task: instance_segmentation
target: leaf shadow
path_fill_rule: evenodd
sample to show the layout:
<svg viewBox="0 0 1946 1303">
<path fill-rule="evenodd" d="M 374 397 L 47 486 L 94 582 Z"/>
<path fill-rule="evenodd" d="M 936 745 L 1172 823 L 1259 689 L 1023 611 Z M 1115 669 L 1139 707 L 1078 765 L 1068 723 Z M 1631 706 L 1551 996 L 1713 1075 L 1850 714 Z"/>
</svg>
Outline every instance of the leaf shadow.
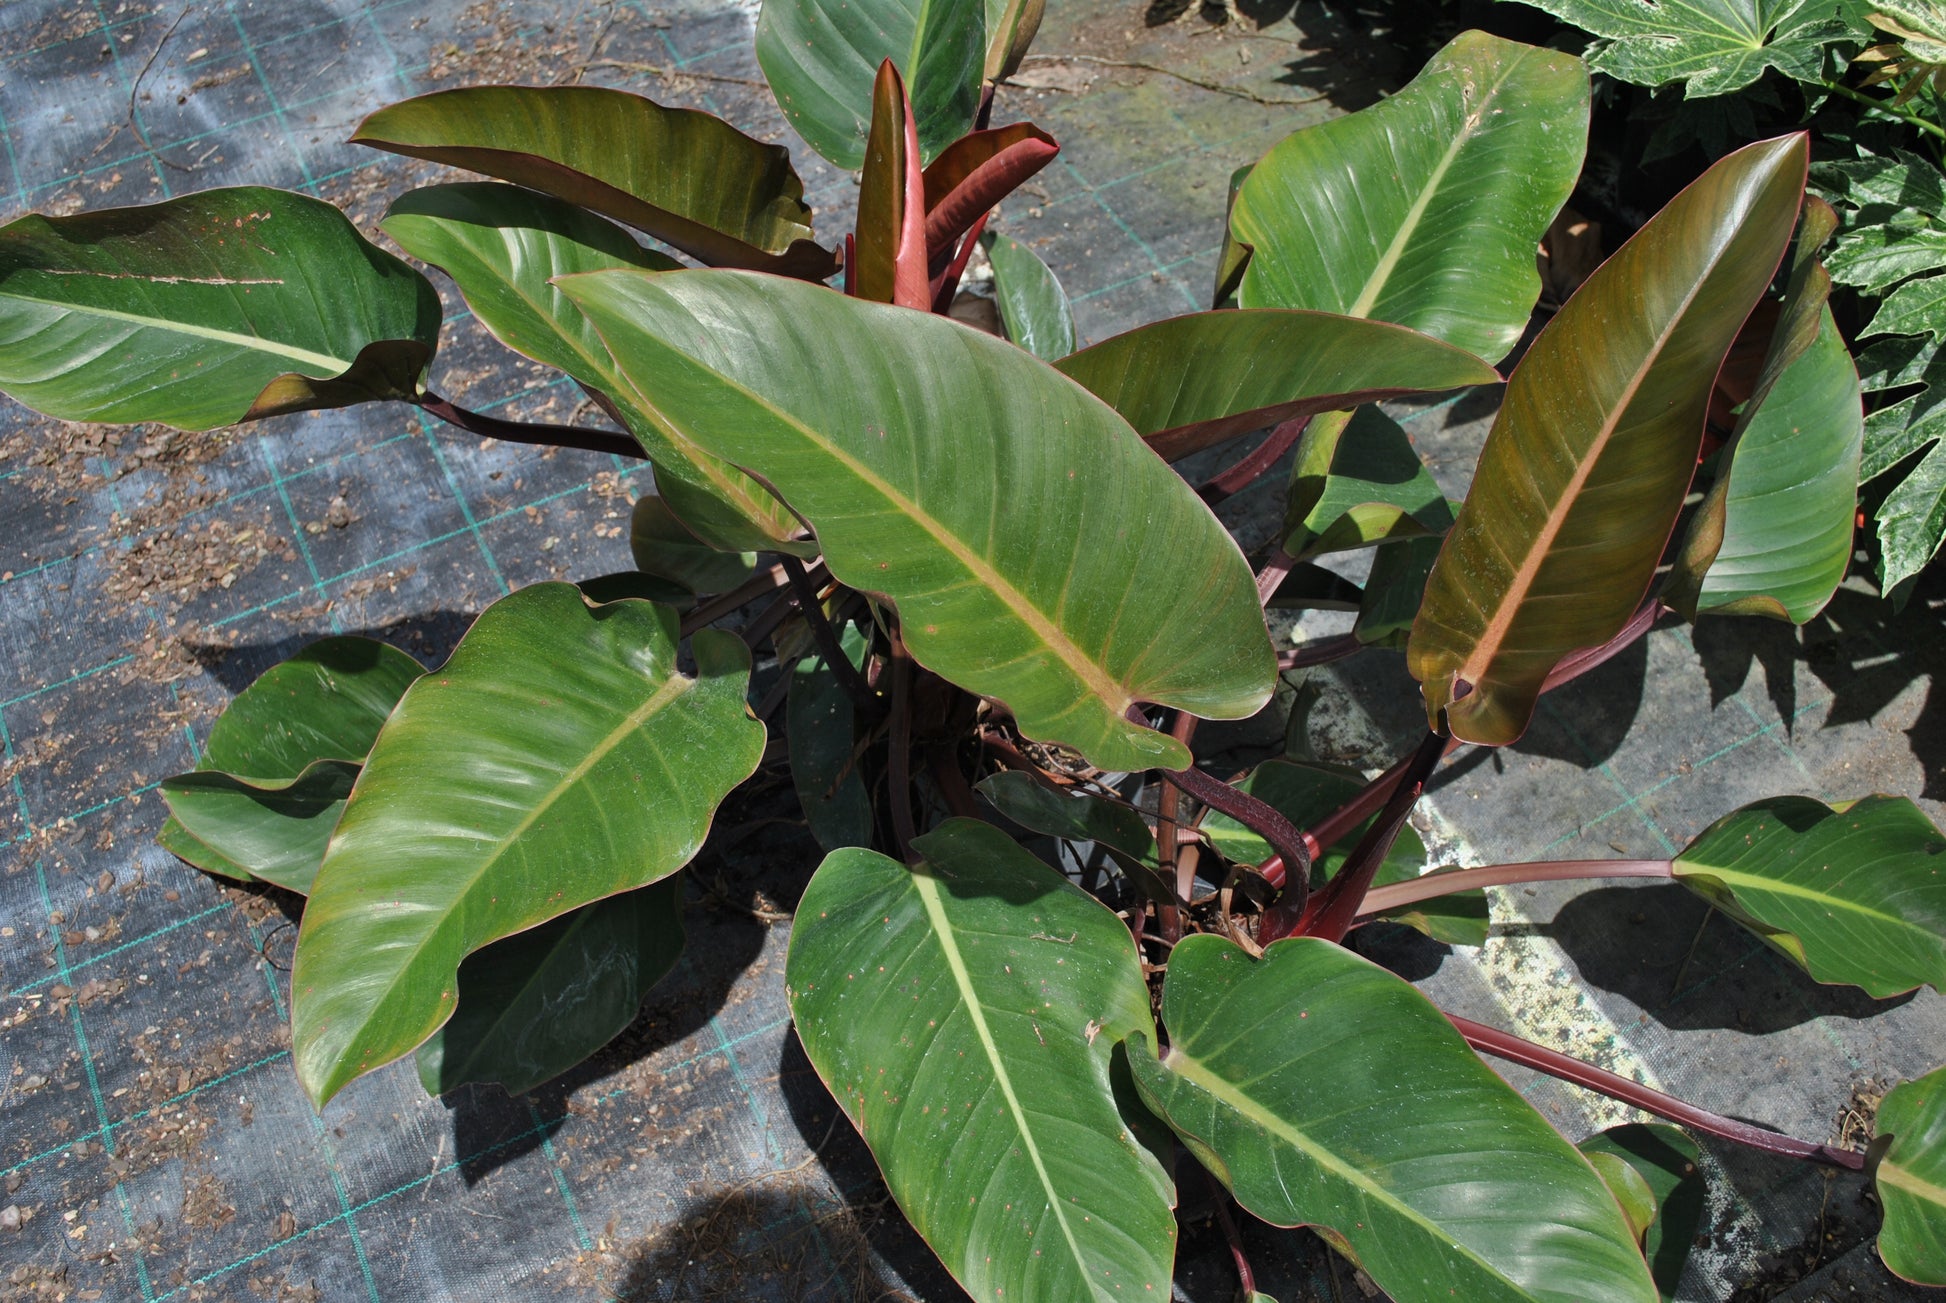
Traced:
<svg viewBox="0 0 1946 1303">
<path fill-rule="evenodd" d="M 306 632 L 258 643 L 191 643 L 185 648 L 199 667 L 233 696 L 242 692 L 261 674 L 326 635 Z M 384 625 L 345 630 L 344 635 L 370 638 L 391 644 L 413 656 L 422 666 L 435 667 L 446 659 L 479 613 L 439 609 L 412 615 Z"/>
<path fill-rule="evenodd" d="M 1779 1032 L 1821 1018 L 1869 1019 L 1911 1001 L 1913 993 L 1878 1001 L 1854 987 L 1820 984 L 1776 954 L 1758 938 L 1686 888 L 1671 882 L 1648 885 L 1600 887 L 1579 892 L 1562 905 L 1552 920 L 1533 929 L 1554 939 L 1574 962 L 1583 982 L 1623 997 L 1670 1030 L 1730 1030 L 1755 1035 Z"/>
</svg>

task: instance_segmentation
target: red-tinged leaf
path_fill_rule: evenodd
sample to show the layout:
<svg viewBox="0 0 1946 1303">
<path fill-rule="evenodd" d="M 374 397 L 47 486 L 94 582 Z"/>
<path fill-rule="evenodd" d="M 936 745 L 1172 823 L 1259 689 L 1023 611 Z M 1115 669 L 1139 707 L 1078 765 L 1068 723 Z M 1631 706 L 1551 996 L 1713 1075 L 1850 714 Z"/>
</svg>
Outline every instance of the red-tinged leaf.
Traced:
<svg viewBox="0 0 1946 1303">
<path fill-rule="evenodd" d="M 998 202 L 1047 165 L 1059 151 L 1059 145 L 1043 131 L 1027 122 L 970 133 L 946 148 L 924 172 L 926 216 L 926 243 L 931 259 L 945 258 L 953 243 Z"/>
<path fill-rule="evenodd" d="M 855 274 L 849 285 L 854 296 L 929 311 L 933 301 L 925 238 L 925 196 L 918 141 L 910 100 L 897 70 L 888 58 L 880 64 L 873 91 L 873 114 L 863 168 L 859 201 Z"/>
</svg>

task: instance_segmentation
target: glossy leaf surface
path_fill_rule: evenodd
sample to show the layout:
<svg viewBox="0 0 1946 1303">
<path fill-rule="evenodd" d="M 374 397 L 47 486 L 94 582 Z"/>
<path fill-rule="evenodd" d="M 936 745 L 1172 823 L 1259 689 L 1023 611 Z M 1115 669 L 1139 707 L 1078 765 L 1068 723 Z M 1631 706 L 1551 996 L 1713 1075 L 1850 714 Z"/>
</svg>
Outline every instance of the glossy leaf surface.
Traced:
<svg viewBox="0 0 1946 1303">
<path fill-rule="evenodd" d="M 1054 139 L 1030 123 L 1020 123 L 971 133 L 953 142 L 925 169 L 926 243 L 933 258 L 940 258 L 950 251 L 953 242 L 1008 194 L 1047 165 L 1060 150 Z"/>
<path fill-rule="evenodd" d="M 1006 236 L 991 231 L 981 238 L 993 270 L 996 301 L 1008 339 L 1042 360 L 1051 362 L 1073 353 L 1077 336 L 1070 302 L 1057 277 L 1029 247 Z"/>
<path fill-rule="evenodd" d="M 637 500 L 630 514 L 630 553 L 639 571 L 669 579 L 697 594 L 725 592 L 748 580 L 754 571 L 755 555 L 720 551 L 697 539 L 658 496 L 650 492 Z"/>
<path fill-rule="evenodd" d="M 1722 95 L 1752 85 L 1771 67 L 1801 81 L 1816 83 L 1822 75 L 1825 47 L 1855 31 L 1836 14 L 1843 7 L 1804 0 L 1597 0 L 1531 0 L 1536 6 L 1603 39 L 1588 52 L 1591 66 L 1620 80 L 1653 87 L 1680 80 L 1687 98 Z"/>
<path fill-rule="evenodd" d="M 458 976 L 459 1004 L 451 1019 L 417 1050 L 416 1066 L 422 1084 L 429 1094 L 443 1094 L 469 1082 L 493 1082 L 517 1096 L 557 1076 L 592 1055 L 634 1020 L 648 991 L 679 960 L 684 940 L 681 878 L 673 876 L 641 888 L 602 899 L 493 944 L 462 961 Z"/>
<path fill-rule="evenodd" d="M 1308 828 L 1345 805 L 1366 786 L 1366 780 L 1355 770 L 1322 764 L 1272 760 L 1259 765 L 1237 786 L 1278 810 L 1298 828 Z M 1445 943 L 1478 946 L 1486 942 L 1490 923 L 1484 892 L 1466 891 L 1403 907 L 1378 917 L 1402 923 Z M 1269 857 L 1272 849 L 1261 837 L 1227 815 L 1212 811 L 1204 818 L 1201 829 L 1218 851 L 1234 862 L 1256 864 Z M 1374 880 L 1374 886 L 1415 879 L 1426 870 L 1426 849 L 1418 833 L 1408 825 L 1401 829 Z M 1312 864 L 1312 885 L 1322 885 L 1342 869 L 1372 820 L 1368 819 L 1320 854 Z"/>
<path fill-rule="evenodd" d="M 1546 675 L 1568 652 L 1604 643 L 1625 625 L 1647 588 L 1683 501 L 1700 449 L 1706 408 L 1719 365 L 1776 268 L 1796 222 L 1808 155 L 1803 135 L 1754 144 L 1727 156 L 1674 199 L 1589 279 L 1544 330 L 1516 369 L 1482 453 L 1471 490 L 1441 550 L 1408 646 L 1408 667 L 1423 686 L 1430 722 L 1467 741 L 1498 746 L 1523 734 Z"/>
<path fill-rule="evenodd" d="M 836 268 L 834 257 L 811 241 L 810 212 L 802 201 L 802 185 L 783 146 L 764 144 L 705 111 L 666 107 L 627 91 L 587 86 L 488 86 L 437 91 L 384 107 L 361 121 L 351 142 L 489 175 L 552 195 L 641 229 L 709 265 L 733 266 L 822 280 Z"/>
<path fill-rule="evenodd" d="M 1946 1068 L 1894 1088 L 1882 1101 L 1876 1120 L 1877 1135 L 1891 1139 L 1874 1172 L 1874 1186 L 1885 1210 L 1878 1243 L 1879 1252 L 1887 1267 L 1901 1277 L 1924 1285 L 1946 1286 Z"/>
<path fill-rule="evenodd" d="M 1030 47 L 1044 17 L 1045 0 L 985 0 L 988 52 L 984 70 L 985 80 L 997 81 L 1008 77 L 1016 70 Z"/>
<path fill-rule="evenodd" d="M 1134 809 L 1086 792 L 1058 793 L 1024 772 L 1007 771 L 987 776 L 976 787 L 1002 815 L 1029 830 L 1077 842 L 1097 842 L 1138 860 L 1154 864 L 1157 847 L 1152 829 Z"/>
<path fill-rule="evenodd" d="M 1577 180 L 1585 150 L 1589 100 L 1586 68 L 1574 57 L 1469 31 L 1446 46 L 1405 89 L 1377 105 L 1300 130 L 1276 146 L 1257 164 L 1237 195 L 1229 225 L 1235 240 L 1253 250 L 1238 289 L 1241 306 L 1311 309 L 1394 322 L 1418 329 L 1489 360 L 1499 359 L 1517 342 L 1540 292 L 1535 247 Z"/>
<path fill-rule="evenodd" d="M 1703 1221 L 1708 1199 L 1697 1142 L 1679 1128 L 1663 1123 L 1631 1123 L 1612 1127 L 1583 1140 L 1578 1147 L 1588 1157 L 1607 1156 L 1626 1164 L 1643 1183 L 1653 1200 L 1653 1218 L 1640 1237 L 1645 1257 L 1664 1300 L 1673 1300 L 1684 1266 Z"/>
<path fill-rule="evenodd" d="M 172 815 L 158 839 L 165 848 L 198 867 L 227 876 L 246 876 L 306 895 L 360 768 L 356 762 L 322 759 L 288 782 L 252 784 L 220 771 L 193 772 L 166 779 L 160 787 Z"/>
<path fill-rule="evenodd" d="M 761 69 L 789 123 L 817 153 L 841 168 L 857 170 L 864 158 L 870 120 L 873 73 L 883 60 L 891 60 L 909 87 L 922 157 L 928 161 L 973 126 L 987 54 L 985 0 L 764 0 L 757 25 L 756 52 Z"/>
<path fill-rule="evenodd" d="M 749 653 L 734 636 L 705 630 L 692 639 L 697 678 L 676 671 L 676 612 L 652 603 L 625 601 L 591 609 L 570 584 L 538 584 L 504 597 L 479 618 L 446 664 L 408 689 L 372 751 L 317 876 L 294 960 L 293 1052 L 302 1085 L 320 1105 L 354 1077 L 413 1050 L 451 1016 L 460 961 L 481 946 L 603 897 L 673 874 L 700 847 L 718 801 L 756 767 L 764 730 L 745 713 Z"/>
<path fill-rule="evenodd" d="M 626 405 L 627 387 L 596 330 L 553 282 L 555 277 L 620 267 L 673 269 L 674 261 L 644 250 L 624 231 L 563 201 L 508 185 L 472 183 L 425 188 L 407 193 L 394 203 L 381 227 L 415 257 L 448 271 L 482 324 L 508 347 L 564 372 L 600 396 L 611 417 L 630 429 L 656 466 L 661 497 L 675 500 L 684 524 L 721 551 L 798 550 L 786 541 L 800 526 L 773 494 L 737 470 L 669 435 L 649 413 Z"/>
<path fill-rule="evenodd" d="M 337 208 L 302 195 L 258 186 L 211 190 L 156 204 L 49 218 L 32 213 L 0 228 L 0 389 L 34 409 L 67 421 L 153 422 L 196 432 L 273 414 L 414 396 L 435 348 L 441 314 L 437 294 L 421 274 L 364 240 Z"/>
<path fill-rule="evenodd" d="M 1822 983 L 1850 983 L 1881 999 L 1927 984 L 1946 990 L 1946 838 L 1910 799 L 1872 796 L 1833 807 L 1807 797 L 1779 797 L 1746 806 L 1717 821 L 1686 847 L 1673 863 L 1675 877 L 1752 930 Z"/>
<path fill-rule="evenodd" d="M 1473 355 L 1409 329 L 1320 312 L 1247 310 L 1188 314 L 1140 327 L 1059 360 L 1057 367 L 1116 409 L 1165 459 L 1174 460 L 1233 437 L 1298 417 L 1417 392 L 1445 390 L 1497 381 L 1499 375 Z"/>
<path fill-rule="evenodd" d="M 868 1144 L 907 1218 L 971 1295 L 1036 1303 L 1167 1297 L 1174 1249 L 1173 1186 L 1162 1165 L 1132 1134 L 1120 1108 L 1116 1046 L 1125 1036 L 1153 1032 L 1147 995 L 1129 930 L 1116 916 L 987 824 L 957 818 L 913 842 L 922 859 L 910 868 L 869 850 L 847 849 L 826 857 L 799 904 L 787 961 L 787 987 L 797 1028 L 810 1061 Z"/>
<path fill-rule="evenodd" d="M 1248 565 L 1207 507 L 1105 405 L 1015 347 L 948 320 L 772 280 L 716 271 L 663 274 L 601 273 L 564 283 L 601 329 L 640 398 L 691 441 L 763 478 L 816 527 L 830 571 L 846 585 L 888 596 L 899 608 L 906 645 L 919 662 L 969 691 L 1003 700 L 1028 736 L 1073 746 L 1101 768 L 1126 771 L 1188 763 L 1181 743 L 1124 718 L 1131 703 L 1150 700 L 1218 719 L 1250 715 L 1267 699 L 1275 669 Z M 1197 621 L 1173 618 L 1179 594 L 1197 594 Z"/>
<path fill-rule="evenodd" d="M 812 835 L 826 852 L 849 846 L 869 846 L 873 840 L 874 813 L 860 767 L 862 749 L 857 738 L 854 703 L 823 658 L 815 654 L 804 659 L 794 668 L 786 702 L 787 740 L 793 783 Z M 855 625 L 846 624 L 840 632 L 841 649 L 861 671 L 868 651 L 865 637 Z"/>
<path fill-rule="evenodd" d="M 1257 961 L 1229 941 L 1207 934 L 1186 937 L 1171 953 L 1162 1006 L 1172 1043 L 1160 1060 L 1144 1034 L 1130 1037 L 1129 1056 L 1140 1092 L 1251 1213 L 1276 1225 L 1316 1225 L 1398 1303 L 1480 1299 L 1590 1303 L 1653 1301 L 1657 1293 L 1622 1215 L 1599 1176 L 1552 1127 L 1476 1057 L 1439 1011 L 1405 981 L 1325 941 L 1309 938 L 1274 942 Z"/>
</svg>

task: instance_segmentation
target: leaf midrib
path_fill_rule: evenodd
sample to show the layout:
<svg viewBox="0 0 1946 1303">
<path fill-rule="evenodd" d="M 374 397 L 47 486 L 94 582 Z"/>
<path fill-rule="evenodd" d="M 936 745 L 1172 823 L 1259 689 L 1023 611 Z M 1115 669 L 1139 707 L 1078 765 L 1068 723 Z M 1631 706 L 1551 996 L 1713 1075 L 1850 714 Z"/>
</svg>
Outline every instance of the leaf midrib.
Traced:
<svg viewBox="0 0 1946 1303">
<path fill-rule="evenodd" d="M 1674 877 L 1681 878 L 1686 866 L 1696 875 L 1716 878 L 1732 888 L 1744 887 L 1755 893 L 1772 893 L 1813 901 L 1872 919 L 1902 930 L 1916 933 L 1936 945 L 1940 942 L 1939 936 L 1896 915 L 1886 913 L 1862 903 L 1814 890 L 1788 881 L 1760 876 L 1702 862 L 1678 859 L 1674 863 Z"/>
<path fill-rule="evenodd" d="M 266 339 L 258 335 L 246 335 L 175 320 L 146 317 L 135 313 L 66 301 L 48 299 L 8 290 L 3 297 L 61 311 L 127 322 L 146 329 L 186 335 L 228 344 L 256 352 L 287 359 L 298 365 L 306 365 L 323 371 L 324 375 L 310 378 L 325 379 L 340 375 L 351 368 L 356 359 L 342 359 Z"/>
<path fill-rule="evenodd" d="M 1084 1280 L 1089 1279 L 1086 1260 L 1046 1166 L 1025 1111 L 1015 1091 L 1005 1062 L 996 1044 L 941 899 L 938 880 L 922 866 L 913 870 L 910 879 L 932 926 L 932 930 L 1009 1111 L 1079 1273 Z"/>
<path fill-rule="evenodd" d="M 1277 1112 L 1263 1106 L 1179 1046 L 1173 1046 L 1159 1064 L 1162 1069 L 1185 1080 L 1267 1132 L 1282 1139 L 1337 1178 L 1409 1221 L 1442 1247 L 1449 1246 L 1491 1276 L 1506 1281 L 1505 1274 L 1448 1231 L 1405 1202 L 1379 1182 L 1365 1178 L 1365 1174 L 1319 1144 Z M 1535 1297 L 1509 1279 L 1525 1300 Z"/>
<path fill-rule="evenodd" d="M 1878 1182 L 1895 1186 L 1916 1198 L 1946 1209 L 1946 1188 L 1918 1176 L 1906 1168 L 1888 1160 L 1880 1163 L 1874 1176 Z"/>
</svg>

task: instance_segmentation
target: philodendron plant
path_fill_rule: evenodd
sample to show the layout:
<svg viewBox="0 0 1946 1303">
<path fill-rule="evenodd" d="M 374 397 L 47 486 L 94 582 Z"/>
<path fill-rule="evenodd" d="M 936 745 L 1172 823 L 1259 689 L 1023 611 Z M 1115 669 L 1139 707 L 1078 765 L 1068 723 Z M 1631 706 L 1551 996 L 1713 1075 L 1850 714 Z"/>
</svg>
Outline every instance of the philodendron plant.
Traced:
<svg viewBox="0 0 1946 1303">
<path fill-rule="evenodd" d="M 810 831 L 827 850 L 795 912 L 785 982 L 806 1054 L 878 1159 L 894 1198 L 953 1274 L 981 1301 L 1163 1298 L 1172 1288 L 1177 1184 L 1200 1164 L 1257 1218 L 1315 1228 L 1397 1300 L 1651 1300 L 1671 1288 L 1692 1238 L 1695 1142 L 1649 1123 L 1569 1143 L 1475 1052 L 1562 1076 L 1704 1135 L 1872 1174 L 1887 1214 L 1879 1249 L 1901 1276 L 1946 1284 L 1946 1072 L 1894 1089 L 1869 1155 L 1725 1118 L 1437 1007 L 1340 943 L 1371 919 L 1396 919 L 1460 945 L 1486 941 L 1485 887 L 1555 878 L 1655 877 L 1689 885 L 1818 979 L 1885 995 L 1946 980 L 1946 840 L 1909 799 L 1776 797 L 1731 812 L 1670 860 L 1520 864 L 1430 872 L 1406 817 L 1446 753 L 1519 739 L 1538 702 L 1672 614 L 1810 619 L 1849 563 L 1861 421 L 1859 384 L 1816 257 L 1833 213 L 1805 195 L 1806 139 L 1771 139 L 1724 157 L 1593 274 L 1514 366 L 1466 501 L 1449 503 L 1378 400 L 1497 383 L 1538 297 L 1535 248 L 1581 169 L 1590 89 L 1579 59 L 1469 32 L 1390 100 L 1293 134 L 1237 177 L 1212 311 L 1156 322 L 1079 351 L 1059 281 L 1026 245 L 982 229 L 995 206 L 1057 153 L 1034 125 L 988 126 L 990 102 L 1039 24 L 1034 0 L 771 0 L 758 25 L 758 58 L 798 134 L 861 181 L 856 231 L 820 245 L 788 155 L 711 116 L 604 88 L 486 87 L 435 92 L 373 113 L 357 141 L 498 178 L 409 191 L 380 225 L 411 256 L 442 270 L 500 342 L 579 381 L 616 429 L 523 426 L 464 411 L 428 387 L 440 310 L 430 281 L 315 199 L 251 187 L 66 218 L 25 217 L 0 231 L 0 389 L 57 418 L 211 428 L 278 412 L 401 401 L 480 434 L 647 458 L 657 491 L 635 504 L 632 573 L 522 588 L 484 610 L 440 669 L 360 637 L 319 641 L 248 687 L 213 726 L 200 769 L 168 780 L 165 846 L 206 871 L 308 894 L 293 971 L 293 1062 L 313 1101 L 407 1054 L 432 1092 L 480 1081 L 524 1091 L 591 1054 L 626 1024 L 682 946 L 680 879 L 724 799 L 766 761 L 788 762 Z M 1287 758 L 1233 776 L 1197 766 L 1196 722 L 1264 711 L 1285 669 L 1400 646 L 1426 703 L 1426 740 L 1379 776 Z M 1290 455 L 1285 526 L 1253 565 L 1210 508 Z M 1264 613 L 1351 596 L 1353 631 L 1277 650 Z M 1728 430 L 1706 428 L 1720 367 L 1738 340 L 1764 362 Z M 984 248 L 1004 338 L 947 316 L 970 258 Z M 1188 484 L 1171 462 L 1270 429 L 1208 483 Z M 1025 846 L 1030 833 L 1089 848 L 1091 872 L 1059 872 Z M 1363 587 L 1329 577 L 1316 558 L 1372 549 Z"/>
</svg>

